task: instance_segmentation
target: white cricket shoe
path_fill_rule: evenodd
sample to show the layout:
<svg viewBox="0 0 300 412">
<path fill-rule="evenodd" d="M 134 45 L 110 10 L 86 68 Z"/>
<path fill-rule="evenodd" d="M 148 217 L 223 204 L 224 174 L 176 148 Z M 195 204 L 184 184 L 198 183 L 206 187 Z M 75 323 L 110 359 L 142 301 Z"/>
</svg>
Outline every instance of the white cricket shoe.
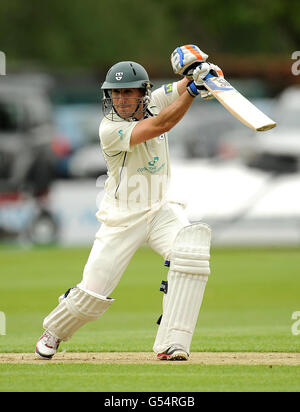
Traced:
<svg viewBox="0 0 300 412">
<path fill-rule="evenodd" d="M 55 353 L 56 353 L 58 348 L 61 341 L 52 335 L 49 331 L 45 331 L 38 341 L 35 348 L 35 354 L 39 357 L 45 359 L 51 359 Z"/>
<path fill-rule="evenodd" d="M 172 346 L 165 351 L 161 353 L 157 354 L 157 359 L 161 360 L 180 361 L 184 361 L 188 360 L 189 356 L 189 354 L 183 349 L 179 347 L 181 346 Z"/>
</svg>

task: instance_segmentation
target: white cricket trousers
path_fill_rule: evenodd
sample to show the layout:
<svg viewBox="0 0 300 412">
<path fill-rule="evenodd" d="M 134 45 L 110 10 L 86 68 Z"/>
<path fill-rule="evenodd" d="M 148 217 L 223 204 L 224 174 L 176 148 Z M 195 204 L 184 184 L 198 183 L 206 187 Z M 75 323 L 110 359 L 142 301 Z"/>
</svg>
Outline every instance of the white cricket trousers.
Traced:
<svg viewBox="0 0 300 412">
<path fill-rule="evenodd" d="M 166 259 L 169 258 L 173 242 L 179 230 L 184 227 L 190 224 L 181 206 L 176 204 L 169 203 L 162 206 L 159 210 L 154 213 L 148 213 L 141 219 L 127 226 L 121 226 L 115 227 L 102 224 L 97 234 L 87 262 L 84 269 L 82 282 L 78 285 L 84 289 L 94 292 L 100 295 L 108 297 L 118 284 L 131 259 L 139 247 L 146 243 L 156 252 Z"/>
</svg>

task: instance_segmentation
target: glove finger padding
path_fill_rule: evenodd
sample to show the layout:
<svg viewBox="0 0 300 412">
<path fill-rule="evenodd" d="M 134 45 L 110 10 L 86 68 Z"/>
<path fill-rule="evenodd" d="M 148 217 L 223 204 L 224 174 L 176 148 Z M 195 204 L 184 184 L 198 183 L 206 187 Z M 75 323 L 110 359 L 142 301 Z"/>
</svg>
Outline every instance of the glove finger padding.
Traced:
<svg viewBox="0 0 300 412">
<path fill-rule="evenodd" d="M 196 86 L 199 86 L 203 84 L 203 81 L 206 76 L 210 73 L 211 69 L 211 64 L 207 63 L 202 63 L 202 64 L 197 66 L 195 70 L 193 72 L 193 80 Z"/>
<path fill-rule="evenodd" d="M 214 64 L 207 62 L 202 63 L 198 62 L 196 67 L 193 71 L 190 84 L 188 84 L 187 89 L 191 96 L 195 97 L 200 93 L 201 98 L 205 100 L 209 100 L 215 97 L 205 88 L 204 81 L 207 75 L 210 74 L 216 77 L 224 77 L 222 69 L 218 66 Z"/>
<path fill-rule="evenodd" d="M 210 73 L 215 75 L 217 77 L 224 77 L 224 75 L 222 69 L 218 66 L 212 63 L 209 63 L 211 67 L 211 69 Z"/>
<path fill-rule="evenodd" d="M 196 97 L 200 92 L 203 88 L 203 81 L 205 78 L 209 73 L 211 69 L 211 67 L 209 63 L 204 62 L 204 63 L 199 64 L 193 72 L 192 80 L 187 86 L 187 90 L 192 97 Z"/>
<path fill-rule="evenodd" d="M 193 45 L 184 45 L 175 49 L 171 55 L 171 62 L 174 73 L 180 75 L 189 77 L 192 76 L 194 70 L 201 62 L 205 62 L 208 57 L 208 55 L 202 51 L 197 46 Z"/>
<path fill-rule="evenodd" d="M 223 77 L 224 79 L 224 75 L 222 69 L 218 66 L 214 64 L 210 63 L 209 63 L 211 68 L 209 72 L 211 74 L 216 76 L 217 77 Z M 214 97 L 211 92 L 204 88 L 205 89 L 200 91 L 200 95 L 203 100 L 210 100 L 214 98 Z"/>
</svg>

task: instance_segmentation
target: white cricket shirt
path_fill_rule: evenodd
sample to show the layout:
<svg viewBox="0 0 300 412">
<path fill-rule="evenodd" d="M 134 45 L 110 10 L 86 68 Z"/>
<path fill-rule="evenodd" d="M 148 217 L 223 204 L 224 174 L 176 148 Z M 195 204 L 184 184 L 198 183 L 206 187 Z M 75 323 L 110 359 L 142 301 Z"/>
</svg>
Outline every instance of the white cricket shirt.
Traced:
<svg viewBox="0 0 300 412">
<path fill-rule="evenodd" d="M 99 133 L 103 155 L 106 161 L 108 170 L 108 177 L 105 183 L 105 194 L 97 214 L 98 220 L 109 225 L 118 225 L 127 220 L 141 217 L 145 212 L 158 209 L 165 201 L 170 179 L 170 163 L 167 133 L 136 145 L 130 146 L 130 139 L 133 128 L 137 125 L 138 121 L 129 122 L 118 117 L 118 121 L 111 121 L 104 117 L 99 128 Z M 171 104 L 179 95 L 177 89 L 177 83 L 172 83 L 163 86 L 153 92 L 147 111 L 146 117 L 155 116 L 164 108 Z"/>
</svg>

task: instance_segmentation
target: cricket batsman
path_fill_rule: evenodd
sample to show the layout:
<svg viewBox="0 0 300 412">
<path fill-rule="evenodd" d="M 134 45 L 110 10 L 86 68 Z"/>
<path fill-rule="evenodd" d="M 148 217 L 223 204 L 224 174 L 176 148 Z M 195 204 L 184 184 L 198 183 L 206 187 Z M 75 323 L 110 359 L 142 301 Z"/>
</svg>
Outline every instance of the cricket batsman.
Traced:
<svg viewBox="0 0 300 412">
<path fill-rule="evenodd" d="M 209 57 L 193 44 L 175 48 L 171 56 L 171 62 L 174 73 L 183 76 L 179 81 L 163 86 L 152 92 L 152 86 L 146 71 L 140 64 L 130 61 L 122 61 L 111 67 L 102 86 L 104 117 L 100 125 L 99 132 L 102 150 L 107 163 L 108 175 L 105 185 L 105 194 L 96 217 L 102 224 L 97 234 L 84 270 L 82 281 L 59 298 L 59 304 L 44 320 L 43 326 L 45 330 L 36 345 L 35 352 L 40 358 L 51 359 L 58 349 L 60 342 L 70 339 L 77 330 L 89 321 L 95 321 L 114 303 L 114 299 L 110 297 L 131 259 L 139 247 L 145 243 L 162 256 L 169 266 L 168 278 L 164 288 L 163 311 L 153 348 L 158 360 L 188 360 L 191 343 L 210 270 L 209 266 L 211 231 L 207 225 L 202 223 L 190 224 L 180 203 L 168 196 L 170 177 L 170 164 L 168 144 L 168 133 L 184 116 L 198 94 L 207 100 L 210 96 L 203 86 L 202 80 L 211 71 L 216 75 L 223 75 L 218 67 L 205 61 Z"/>
</svg>

